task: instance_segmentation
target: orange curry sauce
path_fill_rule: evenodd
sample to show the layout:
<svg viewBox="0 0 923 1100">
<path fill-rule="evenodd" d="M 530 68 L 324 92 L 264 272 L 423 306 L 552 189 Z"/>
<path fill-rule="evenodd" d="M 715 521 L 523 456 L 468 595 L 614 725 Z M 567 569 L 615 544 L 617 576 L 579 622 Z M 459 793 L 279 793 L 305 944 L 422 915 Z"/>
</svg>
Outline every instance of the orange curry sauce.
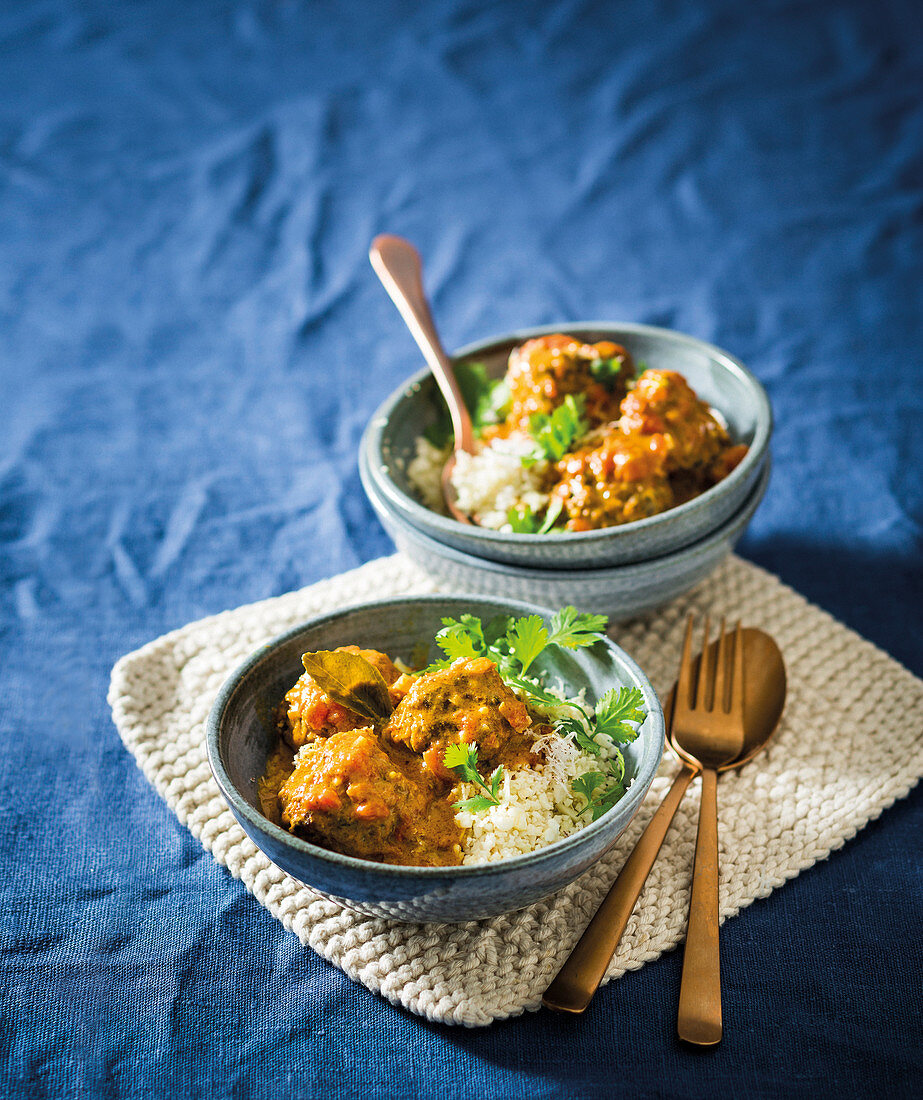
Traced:
<svg viewBox="0 0 923 1100">
<path fill-rule="evenodd" d="M 402 674 L 385 654 L 352 646 L 342 648 L 362 657 L 379 670 L 388 686 L 394 710 L 389 720 L 380 727 L 332 700 L 306 672 L 281 702 L 276 718 L 280 741 L 260 782 L 260 801 L 265 815 L 297 836 L 344 854 L 391 864 L 430 866 L 456 865 L 462 862 L 464 831 L 456 821 L 453 803 L 459 797 L 457 777 L 442 764 L 446 748 L 460 742 L 477 746 L 480 767 L 486 774 L 501 764 L 512 769 L 528 764 L 532 742 L 548 727 L 537 728 L 525 705 L 504 684 L 490 658 L 460 659 L 447 668 L 420 675 Z"/>
<path fill-rule="evenodd" d="M 733 444 L 725 429 L 677 371 L 645 370 L 635 379 L 636 368 L 626 348 L 608 341 L 588 345 L 562 333 L 531 339 L 510 353 L 506 378 L 510 394 L 510 410 L 504 423 L 483 432 L 485 440 L 517 431 L 528 432 L 533 415 L 551 413 L 570 395 L 582 395 L 588 432 L 577 448 L 549 468 L 545 490 L 561 504 L 567 530 L 583 531 L 619 525 L 659 513 L 697 496 L 727 476 L 746 454 L 746 446 Z"/>
</svg>

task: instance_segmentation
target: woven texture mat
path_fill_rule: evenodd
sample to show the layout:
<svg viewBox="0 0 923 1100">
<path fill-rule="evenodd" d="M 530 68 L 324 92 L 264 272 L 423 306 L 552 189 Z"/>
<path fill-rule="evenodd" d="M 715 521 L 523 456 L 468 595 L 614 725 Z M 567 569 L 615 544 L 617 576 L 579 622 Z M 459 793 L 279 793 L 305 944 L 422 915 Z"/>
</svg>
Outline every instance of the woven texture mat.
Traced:
<svg viewBox="0 0 923 1100">
<path fill-rule="evenodd" d="M 441 1022 L 477 1026 L 533 1009 L 615 877 L 679 767 L 666 759 L 640 812 L 608 856 L 573 884 L 547 901 L 501 918 L 458 925 L 399 924 L 359 915 L 300 884 L 270 863 L 238 827 L 212 778 L 206 756 L 204 722 L 224 680 L 259 644 L 311 617 L 372 598 L 439 591 L 437 585 L 399 554 L 302 590 L 233 610 L 186 626 L 121 659 L 113 671 L 109 699 L 121 737 L 152 784 L 193 834 L 287 928 L 353 979 L 414 1012 Z M 896 799 L 905 796 L 923 773 L 923 681 L 758 567 L 732 556 L 708 581 L 664 609 L 612 629 L 612 638 L 639 662 L 663 698 L 678 666 L 685 618 L 689 610 L 726 616 L 772 633 L 783 652 L 790 680 L 785 714 L 776 738 L 754 762 L 722 778 L 719 791 L 721 919 L 731 916 L 840 846 Z M 699 783 L 695 781 L 678 813 L 606 977 L 609 981 L 675 947 L 684 936 L 697 819 Z"/>
</svg>

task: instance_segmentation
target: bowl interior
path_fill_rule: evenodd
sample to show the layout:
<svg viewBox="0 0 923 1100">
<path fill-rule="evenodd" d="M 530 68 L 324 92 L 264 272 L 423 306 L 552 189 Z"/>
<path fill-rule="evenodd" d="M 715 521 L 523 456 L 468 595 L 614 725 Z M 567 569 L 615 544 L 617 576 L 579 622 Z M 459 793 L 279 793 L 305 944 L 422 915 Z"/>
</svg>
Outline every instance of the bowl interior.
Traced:
<svg viewBox="0 0 923 1100">
<path fill-rule="evenodd" d="M 549 614 L 528 604 L 471 597 L 448 598 L 437 596 L 384 601 L 338 612 L 289 632 L 257 652 L 228 682 L 217 699 L 209 724 L 209 751 L 215 776 L 232 803 L 257 825 L 295 847 L 358 864 L 366 861 L 331 854 L 286 832 L 264 818 L 259 808 L 258 783 L 276 739 L 272 711 L 302 672 L 301 654 L 307 651 L 352 644 L 379 649 L 417 666 L 442 653 L 428 643 L 442 624 L 442 617 L 470 613 L 486 622 L 498 615 Z M 663 718 L 658 698 L 643 673 L 623 651 L 608 641 L 578 652 L 551 648 L 534 666 L 549 674 L 552 683 L 559 679 L 574 693 L 585 688 L 588 698 L 595 700 L 612 687 L 638 686 L 642 691 L 648 716 L 636 741 L 623 747 L 627 779 L 636 780 L 610 814 L 622 813 L 643 794 L 659 763 L 663 747 Z M 444 873 L 446 868 L 388 868 L 397 872 L 434 870 Z"/>
<path fill-rule="evenodd" d="M 530 337 L 561 330 L 590 342 L 608 339 L 624 344 L 640 368 L 669 369 L 682 373 L 699 397 L 723 415 L 733 441 L 747 444 L 751 452 L 730 476 L 734 478 L 749 476 L 751 466 L 760 460 L 769 436 L 772 417 L 766 396 L 758 381 L 742 364 L 716 347 L 680 333 L 639 325 L 605 326 L 598 323 L 526 330 L 461 349 L 454 359 L 483 363 L 491 377 L 499 377 L 504 373 L 510 350 Z M 444 405 L 433 376 L 425 371 L 414 377 L 403 392 L 386 408 L 377 444 L 388 478 L 394 487 L 409 500 L 410 507 L 422 507 L 406 472 L 407 462 L 414 456 L 417 438 L 444 417 Z M 635 525 L 610 530 L 622 532 Z M 590 537 L 598 537 L 600 532 L 586 532 Z M 381 467 L 372 461 L 373 472 Z"/>
</svg>

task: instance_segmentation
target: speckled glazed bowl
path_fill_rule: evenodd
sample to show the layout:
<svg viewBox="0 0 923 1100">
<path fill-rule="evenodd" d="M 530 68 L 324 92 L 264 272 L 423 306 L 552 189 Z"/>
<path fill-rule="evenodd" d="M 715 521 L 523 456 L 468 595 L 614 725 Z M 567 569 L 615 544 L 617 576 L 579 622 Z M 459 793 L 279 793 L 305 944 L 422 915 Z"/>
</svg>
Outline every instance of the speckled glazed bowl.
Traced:
<svg viewBox="0 0 923 1100">
<path fill-rule="evenodd" d="M 369 490 L 370 501 L 398 549 L 444 585 L 493 597 L 521 599 L 554 607 L 571 604 L 581 609 L 606 614 L 614 621 L 622 621 L 656 608 L 683 594 L 708 576 L 732 550 L 747 527 L 766 490 L 770 476 L 770 462 L 767 455 L 757 481 L 738 512 L 705 537 L 683 549 L 639 563 L 591 568 L 533 568 L 494 561 L 450 547 L 417 529 L 402 516 L 392 512 L 373 486 Z"/>
<path fill-rule="evenodd" d="M 577 322 L 518 331 L 464 347 L 453 358 L 481 362 L 495 378 L 503 375 L 510 349 L 530 338 L 556 332 L 571 334 L 591 343 L 604 339 L 625 345 L 635 359 L 650 368 L 675 370 L 683 374 L 699 396 L 721 413 L 734 440 L 749 445 L 747 456 L 727 478 L 695 499 L 655 516 L 599 531 L 537 535 L 502 533 L 459 522 L 425 507 L 416 496 L 406 473 L 407 462 L 415 453 L 416 439 L 434 422 L 442 401 L 431 373 L 422 371 L 387 399 L 371 419 L 360 445 L 360 468 L 364 486 L 390 514 L 439 543 L 488 560 L 551 570 L 606 566 L 646 561 L 695 543 L 731 519 L 753 491 L 765 464 L 772 427 L 772 414 L 767 394 L 755 376 L 733 357 L 714 346 L 684 334 L 645 325 L 613 322 Z"/>
<path fill-rule="evenodd" d="M 581 831 L 533 853 L 486 865 L 450 868 L 395 867 L 341 855 L 299 839 L 265 819 L 259 808 L 257 783 L 276 740 L 269 715 L 302 672 L 301 653 L 357 642 L 409 660 L 421 641 L 434 638 L 443 617 L 471 613 L 487 621 L 497 615 L 550 614 L 528 604 L 471 597 L 420 597 L 388 600 L 344 610 L 310 621 L 262 647 L 223 686 L 207 722 L 207 746 L 212 771 L 235 817 L 253 842 L 276 864 L 298 880 L 361 912 L 396 920 L 456 922 L 483 918 L 522 908 L 562 888 L 587 869 L 613 845 L 639 807 L 658 768 L 664 745 L 664 723 L 660 702 L 645 675 L 625 652 L 609 641 L 581 651 L 560 651 L 543 667 L 576 691 L 584 687 L 594 700 L 610 688 L 623 685 L 640 687 L 648 714 L 635 741 L 623 749 L 630 787 L 615 807 Z"/>
</svg>

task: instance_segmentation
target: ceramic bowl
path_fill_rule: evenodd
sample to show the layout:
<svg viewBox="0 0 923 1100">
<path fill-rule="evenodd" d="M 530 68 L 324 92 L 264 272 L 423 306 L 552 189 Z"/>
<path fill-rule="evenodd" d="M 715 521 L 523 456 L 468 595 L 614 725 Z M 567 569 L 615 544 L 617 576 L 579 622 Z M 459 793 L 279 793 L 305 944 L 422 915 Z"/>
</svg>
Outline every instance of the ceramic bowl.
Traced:
<svg viewBox="0 0 923 1100">
<path fill-rule="evenodd" d="M 727 478 L 698 497 L 658 515 L 599 531 L 534 535 L 504 533 L 460 523 L 421 504 L 407 476 L 406 465 L 415 452 L 416 439 L 435 421 L 442 402 L 432 375 L 424 369 L 390 396 L 374 414 L 362 438 L 360 471 L 367 494 L 374 493 L 388 512 L 441 544 L 489 560 L 552 570 L 603 566 L 641 562 L 693 544 L 731 520 L 751 494 L 764 468 L 772 427 L 772 414 L 767 394 L 755 376 L 738 360 L 715 346 L 684 334 L 645 325 L 611 322 L 579 322 L 518 331 L 464 347 L 453 358 L 482 362 L 494 377 L 503 375 L 510 349 L 533 337 L 561 331 L 591 342 L 607 339 L 624 345 L 637 361 L 651 368 L 676 370 L 683 374 L 697 394 L 722 415 L 734 440 L 749 445 L 747 456 Z"/>
<path fill-rule="evenodd" d="M 487 621 L 497 615 L 541 614 L 547 619 L 550 613 L 528 604 L 463 596 L 400 598 L 349 608 L 311 621 L 279 637 L 251 656 L 222 687 L 207 723 L 207 746 L 212 771 L 236 819 L 255 844 L 277 865 L 298 880 L 348 906 L 368 914 L 397 920 L 455 922 L 489 917 L 526 906 L 561 889 L 587 869 L 614 844 L 639 807 L 658 768 L 664 745 L 664 719 L 658 698 L 645 675 L 625 652 L 609 641 L 576 652 L 549 650 L 544 668 L 576 691 L 585 687 L 589 698 L 597 698 L 610 688 L 625 685 L 641 688 L 647 713 L 636 740 L 624 749 L 626 772 L 631 781 L 625 795 L 612 809 L 577 833 L 533 853 L 485 865 L 447 868 L 397 867 L 341 855 L 295 837 L 263 816 L 259 808 L 257 784 L 276 739 L 269 715 L 302 672 L 301 653 L 358 642 L 408 660 L 441 626 L 442 617 L 471 613 Z"/>
<path fill-rule="evenodd" d="M 770 462 L 767 455 L 756 484 L 737 513 L 705 537 L 683 549 L 639 563 L 591 568 L 533 568 L 494 561 L 450 547 L 417 529 L 402 516 L 392 511 L 372 486 L 369 491 L 370 501 L 397 548 L 442 584 L 450 588 L 477 592 L 489 596 L 517 598 L 553 607 L 572 604 L 580 609 L 607 614 L 614 621 L 623 621 L 668 603 L 704 580 L 733 549 L 747 527 L 766 490 L 770 477 Z"/>
</svg>

